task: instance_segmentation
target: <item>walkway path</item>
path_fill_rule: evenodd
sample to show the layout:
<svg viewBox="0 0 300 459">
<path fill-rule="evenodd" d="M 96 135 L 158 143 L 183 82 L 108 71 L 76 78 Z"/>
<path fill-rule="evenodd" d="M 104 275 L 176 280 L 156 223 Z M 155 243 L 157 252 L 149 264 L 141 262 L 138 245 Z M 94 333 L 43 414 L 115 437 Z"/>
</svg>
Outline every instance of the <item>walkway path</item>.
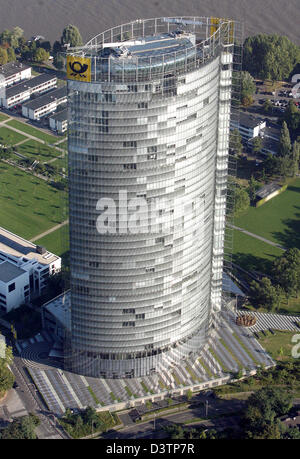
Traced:
<svg viewBox="0 0 300 459">
<path fill-rule="evenodd" d="M 286 248 L 263 237 L 259 236 L 244 229 L 230 224 L 228 224 L 228 227 L 237 230 L 266 243 L 273 246 L 285 251 L 286 250 L 287 250 Z"/>
<path fill-rule="evenodd" d="M 30 242 L 33 242 L 49 234 L 66 225 L 69 223 L 69 220 L 66 220 L 60 224 L 57 225 L 42 233 L 34 237 L 35 238 L 30 239 Z"/>
</svg>

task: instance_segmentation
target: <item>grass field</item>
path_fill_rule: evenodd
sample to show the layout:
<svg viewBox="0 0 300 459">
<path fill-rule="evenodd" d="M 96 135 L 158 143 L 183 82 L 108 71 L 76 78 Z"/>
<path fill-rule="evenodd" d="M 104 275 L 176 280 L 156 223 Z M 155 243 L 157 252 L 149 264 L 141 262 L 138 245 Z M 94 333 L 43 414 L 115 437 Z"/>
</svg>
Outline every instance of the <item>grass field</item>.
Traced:
<svg viewBox="0 0 300 459">
<path fill-rule="evenodd" d="M 29 239 L 41 233 L 62 222 L 62 205 L 64 193 L 52 187 L 45 182 L 29 174 L 4 163 L 0 163 L 0 225 L 13 232 L 27 239 Z"/>
<path fill-rule="evenodd" d="M 259 333 L 260 338 L 259 339 L 260 343 L 267 352 L 271 355 L 274 360 L 281 361 L 285 361 L 293 359 L 291 352 L 292 352 L 292 348 L 295 344 L 291 342 L 292 337 L 296 334 L 296 332 L 284 331 L 275 331 L 275 335 L 273 335 L 269 332 L 265 337 L 262 333 Z"/>
<path fill-rule="evenodd" d="M 26 137 L 6 127 L 2 126 L 1 128 L 0 126 L 0 143 L 4 144 L 13 145 L 14 145 L 24 140 L 26 140 Z"/>
<path fill-rule="evenodd" d="M 7 115 L 0 113 L 0 122 L 5 120 L 9 118 Z"/>
<path fill-rule="evenodd" d="M 61 152 L 52 147 L 46 145 L 34 140 L 29 140 L 17 147 L 18 152 L 23 155 L 29 158 L 33 158 L 38 160 L 42 162 L 46 162 L 55 158 L 61 154 Z"/>
<path fill-rule="evenodd" d="M 59 138 L 50 135 L 44 132 L 29 125 L 16 120 L 12 120 L 7 122 L 7 125 L 9 125 L 17 129 L 35 137 L 48 143 L 49 143 L 53 144 L 59 140 Z"/>
<path fill-rule="evenodd" d="M 46 247 L 50 251 L 55 254 L 60 256 L 66 253 L 69 249 L 69 225 L 66 225 L 40 239 L 35 241 L 36 244 Z"/>
<path fill-rule="evenodd" d="M 250 207 L 246 214 L 240 217 L 235 219 L 235 225 L 245 229 L 256 234 L 264 237 L 271 241 L 278 243 L 287 248 L 292 247 L 296 247 L 300 248 L 300 179 L 295 179 L 285 192 L 272 199 L 259 208 Z M 235 249 L 238 250 L 238 243 Z"/>
<path fill-rule="evenodd" d="M 277 257 L 283 254 L 283 250 L 247 235 L 234 229 L 233 242 L 233 254 L 232 256 L 233 262 L 247 270 L 254 270 L 266 273 L 270 273 L 272 262 Z"/>
</svg>

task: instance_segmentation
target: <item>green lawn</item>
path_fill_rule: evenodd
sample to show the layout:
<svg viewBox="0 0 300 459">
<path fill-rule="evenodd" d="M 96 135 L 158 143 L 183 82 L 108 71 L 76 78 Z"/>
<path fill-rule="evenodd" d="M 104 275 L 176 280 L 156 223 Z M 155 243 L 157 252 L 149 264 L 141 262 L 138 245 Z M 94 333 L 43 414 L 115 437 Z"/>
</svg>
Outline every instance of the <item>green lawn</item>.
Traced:
<svg viewBox="0 0 300 459">
<path fill-rule="evenodd" d="M 35 241 L 36 244 L 46 247 L 50 251 L 55 254 L 61 256 L 69 250 L 69 225 L 66 225 L 49 234 L 40 239 Z"/>
<path fill-rule="evenodd" d="M 10 118 L 7 116 L 7 115 L 0 113 L 0 121 L 4 121 L 5 120 Z"/>
<path fill-rule="evenodd" d="M 29 140 L 25 142 L 17 147 L 17 151 L 21 154 L 25 156 L 30 158 L 34 158 L 42 162 L 46 162 L 62 154 L 61 152 L 52 147 L 46 145 L 34 140 Z"/>
<path fill-rule="evenodd" d="M 52 187 L 44 181 L 11 166 L 0 162 L 0 225 L 13 232 L 27 239 L 29 239 L 43 232 L 62 222 L 62 210 L 64 197 L 64 193 Z"/>
<path fill-rule="evenodd" d="M 7 125 L 11 125 L 13 127 L 37 138 L 41 140 L 44 140 L 45 142 L 53 144 L 59 140 L 57 137 L 50 135 L 42 131 L 22 122 L 16 120 L 12 120 L 7 122 Z"/>
<path fill-rule="evenodd" d="M 300 248 L 300 179 L 295 179 L 289 186 L 287 190 L 278 196 L 272 199 L 259 208 L 250 207 L 246 214 L 240 217 L 235 219 L 235 225 L 245 229 L 258 235 L 262 236 L 287 248 L 292 247 L 296 247 Z M 238 250 L 238 245 L 236 245 L 235 251 Z"/>
<path fill-rule="evenodd" d="M 233 254 L 232 256 L 233 262 L 247 270 L 256 270 L 268 274 L 271 269 L 272 261 L 283 253 L 283 250 L 268 244 L 234 229 L 233 242 Z"/>
<path fill-rule="evenodd" d="M 260 331 L 259 336 L 260 336 L 259 341 L 263 348 L 271 355 L 274 360 L 281 361 L 294 360 L 292 356 L 292 349 L 295 344 L 291 342 L 292 337 L 298 332 L 284 331 L 275 331 L 275 335 L 273 335 L 269 332 L 265 337 Z"/>
<path fill-rule="evenodd" d="M 24 140 L 26 140 L 26 137 L 6 127 L 2 126 L 1 128 L 0 126 L 0 143 L 4 144 L 13 145 L 14 145 Z"/>
</svg>

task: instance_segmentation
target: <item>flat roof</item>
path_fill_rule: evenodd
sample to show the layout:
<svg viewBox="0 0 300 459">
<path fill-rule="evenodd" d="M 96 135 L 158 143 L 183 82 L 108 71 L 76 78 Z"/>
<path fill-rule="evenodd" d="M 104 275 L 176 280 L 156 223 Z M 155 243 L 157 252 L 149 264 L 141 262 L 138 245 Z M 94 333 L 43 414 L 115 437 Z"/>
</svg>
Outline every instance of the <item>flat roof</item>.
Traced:
<svg viewBox="0 0 300 459">
<path fill-rule="evenodd" d="M 245 113 L 241 112 L 240 111 L 239 118 L 239 123 L 241 126 L 245 126 L 248 128 L 254 128 L 259 125 L 266 122 L 264 119 L 257 117 L 252 116 L 254 115 L 249 115 Z"/>
<path fill-rule="evenodd" d="M 56 100 L 59 100 L 66 97 L 67 95 L 67 88 L 68 87 L 64 86 L 63 87 L 57 88 L 39 96 L 37 96 L 33 99 L 23 104 L 23 106 L 24 106 L 29 109 L 36 110 L 43 107 Z"/>
<path fill-rule="evenodd" d="M 4 252 L 5 254 L 14 256 L 15 257 L 24 257 L 28 260 L 36 259 L 39 263 L 44 265 L 48 265 L 54 262 L 60 258 L 56 255 L 50 252 L 46 252 L 44 255 L 37 253 L 36 249 L 37 245 L 18 236 L 1 227 L 0 228 L 0 252 Z"/>
<path fill-rule="evenodd" d="M 57 82 L 57 77 L 52 75 L 42 74 L 37 76 L 16 85 L 7 88 L 6 93 L 6 99 L 10 99 L 9 98 L 27 91 L 29 89 L 31 89 L 42 84 L 55 79 Z"/>
<path fill-rule="evenodd" d="M 56 121 L 64 121 L 68 119 L 68 110 L 67 108 L 60 111 L 56 112 L 48 118 L 50 119 L 54 119 Z"/>
<path fill-rule="evenodd" d="M 5 79 L 17 74 L 20 72 L 25 70 L 31 68 L 31 67 L 20 62 L 16 61 L 12 62 L 10 62 L 1 66 L 0 67 L 0 74 L 4 75 Z"/>
<path fill-rule="evenodd" d="M 273 182 L 271 183 L 266 185 L 261 188 L 256 192 L 256 196 L 262 199 L 266 198 L 268 196 L 274 192 L 280 189 L 281 187 L 277 182 Z"/>
<path fill-rule="evenodd" d="M 71 296 L 70 291 L 66 291 L 47 303 L 43 305 L 43 309 L 44 308 L 55 317 L 55 319 L 59 321 L 62 325 L 64 325 L 66 329 L 71 330 Z"/>
<path fill-rule="evenodd" d="M 12 263 L 7 261 L 3 261 L 5 262 L 0 263 L 0 281 L 7 283 L 15 279 L 26 272 L 25 270 L 16 266 Z"/>
</svg>

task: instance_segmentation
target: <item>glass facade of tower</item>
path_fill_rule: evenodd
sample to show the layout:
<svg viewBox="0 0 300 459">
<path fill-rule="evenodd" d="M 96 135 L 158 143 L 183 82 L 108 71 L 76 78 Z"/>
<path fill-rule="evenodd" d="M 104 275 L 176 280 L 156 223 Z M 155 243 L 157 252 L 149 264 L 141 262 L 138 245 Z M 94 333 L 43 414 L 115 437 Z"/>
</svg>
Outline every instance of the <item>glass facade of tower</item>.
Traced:
<svg viewBox="0 0 300 459">
<path fill-rule="evenodd" d="M 73 357 L 71 367 L 72 371 L 90 376 L 112 378 L 144 376 L 159 370 L 166 362 L 177 361 L 198 350 L 206 341 L 209 332 L 212 312 L 220 310 L 221 300 L 227 182 L 234 29 L 233 21 L 198 18 L 161 18 L 137 21 L 104 32 L 80 49 L 68 52 L 72 57 L 87 59 L 91 67 L 90 82 L 69 80 L 69 185 L 72 330 L 71 342 Z M 107 222 L 107 231 L 102 231 L 98 223 L 105 221 L 107 209 L 111 202 L 115 203 L 115 218 Z M 143 218 L 137 221 L 135 211 Z"/>
</svg>

